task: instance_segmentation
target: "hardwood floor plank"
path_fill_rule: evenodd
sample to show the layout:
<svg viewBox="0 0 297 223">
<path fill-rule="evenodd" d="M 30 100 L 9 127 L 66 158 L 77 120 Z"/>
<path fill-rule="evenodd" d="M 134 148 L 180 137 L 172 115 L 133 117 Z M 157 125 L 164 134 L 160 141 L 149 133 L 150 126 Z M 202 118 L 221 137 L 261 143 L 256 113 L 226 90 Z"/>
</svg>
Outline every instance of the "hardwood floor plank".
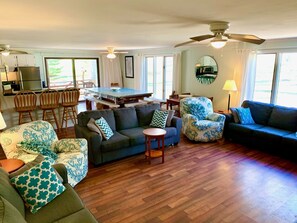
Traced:
<svg viewBox="0 0 297 223">
<path fill-rule="evenodd" d="M 251 222 L 297 222 L 297 166 L 294 162 L 242 145 L 225 140 L 221 140 L 211 143 L 194 143 L 183 137 L 181 143 L 177 146 L 166 148 L 165 155 L 165 163 L 161 164 L 159 159 L 154 159 L 150 166 L 144 158 L 144 153 L 97 167 L 90 165 L 87 177 L 75 187 L 85 204 L 100 222 L 171 222 L 183 223 L 188 222 L 234 222 L 238 223 Z M 73 127 L 58 133 L 59 138 L 68 137 L 75 137 Z"/>
</svg>

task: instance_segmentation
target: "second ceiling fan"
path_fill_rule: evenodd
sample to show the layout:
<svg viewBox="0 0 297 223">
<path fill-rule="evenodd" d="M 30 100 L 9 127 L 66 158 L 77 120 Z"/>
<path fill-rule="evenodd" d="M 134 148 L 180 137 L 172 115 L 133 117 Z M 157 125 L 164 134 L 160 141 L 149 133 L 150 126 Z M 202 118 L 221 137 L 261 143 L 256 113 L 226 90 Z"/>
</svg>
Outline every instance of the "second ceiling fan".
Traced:
<svg viewBox="0 0 297 223">
<path fill-rule="evenodd" d="M 116 54 L 120 54 L 121 53 L 125 54 L 129 52 L 123 51 L 115 51 L 114 47 L 107 47 L 107 52 L 102 52 L 105 54 L 107 54 L 107 58 L 112 59 L 116 58 Z"/>
<path fill-rule="evenodd" d="M 186 42 L 175 45 L 175 47 L 177 47 L 192 43 L 197 41 L 199 42 L 208 39 L 213 38 L 211 41 L 211 45 L 216 48 L 222 48 L 226 43 L 228 39 L 231 39 L 243 42 L 246 42 L 256 44 L 262 44 L 265 40 L 254 35 L 248 34 L 239 34 L 225 33 L 225 32 L 229 27 L 229 23 L 227 22 L 214 22 L 210 24 L 210 30 L 213 34 L 200 35 L 200 36 L 193 37 L 189 38 L 192 40 Z"/>
</svg>

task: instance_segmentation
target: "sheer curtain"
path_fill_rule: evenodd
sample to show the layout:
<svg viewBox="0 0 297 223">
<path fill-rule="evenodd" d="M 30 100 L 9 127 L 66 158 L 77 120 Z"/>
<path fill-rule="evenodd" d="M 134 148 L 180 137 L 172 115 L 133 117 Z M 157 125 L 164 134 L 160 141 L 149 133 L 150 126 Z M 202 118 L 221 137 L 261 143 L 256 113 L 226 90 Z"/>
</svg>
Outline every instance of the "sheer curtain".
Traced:
<svg viewBox="0 0 297 223">
<path fill-rule="evenodd" d="M 238 92 L 236 92 L 236 96 L 233 96 L 232 100 L 234 101 L 233 105 L 240 106 L 243 101 L 247 99 L 252 100 L 255 82 L 256 64 L 256 53 L 253 51 L 242 49 L 237 51 L 237 60 L 236 65 L 234 69 L 234 79 L 236 82 L 238 90 Z"/>
<path fill-rule="evenodd" d="M 120 63 L 119 57 L 117 55 L 117 57 L 113 59 L 109 59 L 105 56 L 102 56 L 102 72 L 100 80 L 100 86 L 103 87 L 110 87 L 111 83 L 119 83 L 120 86 L 123 86 L 122 79 Z"/>
<path fill-rule="evenodd" d="M 172 88 L 176 93 L 180 94 L 181 92 L 181 53 L 175 53 L 173 56 L 173 84 Z"/>
<path fill-rule="evenodd" d="M 139 54 L 134 56 L 134 69 L 135 73 L 134 78 L 134 88 L 138 90 L 145 90 L 146 88 L 146 80 L 144 72 L 144 58 L 143 54 Z"/>
</svg>

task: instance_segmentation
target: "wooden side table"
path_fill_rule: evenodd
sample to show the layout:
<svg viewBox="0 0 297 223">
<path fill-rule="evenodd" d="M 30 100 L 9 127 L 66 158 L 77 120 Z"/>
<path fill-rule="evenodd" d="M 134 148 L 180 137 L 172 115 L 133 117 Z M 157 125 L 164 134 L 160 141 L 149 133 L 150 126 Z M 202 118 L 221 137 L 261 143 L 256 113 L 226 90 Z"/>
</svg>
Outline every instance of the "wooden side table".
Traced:
<svg viewBox="0 0 297 223">
<path fill-rule="evenodd" d="M 4 160 L 0 160 L 0 167 L 2 167 L 9 173 L 13 172 L 17 170 L 22 167 L 25 164 L 22 160 L 18 159 L 2 159 Z"/>
<path fill-rule="evenodd" d="M 162 157 L 162 163 L 164 163 L 164 137 L 166 133 L 166 130 L 158 128 L 148 128 L 143 131 L 143 133 L 145 136 L 146 149 L 145 154 L 145 158 L 148 158 L 149 160 L 149 164 L 151 164 L 151 158 Z M 156 150 L 151 149 L 151 141 L 152 139 L 156 139 L 158 142 L 158 149 Z M 162 141 L 162 147 L 160 147 L 160 141 Z"/>
</svg>

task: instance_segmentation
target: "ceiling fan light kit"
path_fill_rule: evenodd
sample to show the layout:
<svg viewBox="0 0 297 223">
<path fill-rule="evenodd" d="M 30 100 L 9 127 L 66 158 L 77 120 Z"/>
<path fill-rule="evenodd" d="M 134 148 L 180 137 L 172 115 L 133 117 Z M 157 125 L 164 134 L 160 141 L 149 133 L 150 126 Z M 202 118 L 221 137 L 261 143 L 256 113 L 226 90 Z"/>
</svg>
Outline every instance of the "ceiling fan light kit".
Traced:
<svg viewBox="0 0 297 223">
<path fill-rule="evenodd" d="M 9 56 L 10 54 L 11 53 L 7 50 L 5 50 L 0 53 L 4 56 Z"/>
<path fill-rule="evenodd" d="M 107 56 L 107 58 L 111 59 L 115 59 L 116 57 L 117 56 L 113 53 L 108 53 Z"/>
<path fill-rule="evenodd" d="M 210 31 L 214 34 L 212 35 L 208 34 L 206 35 L 202 35 L 190 38 L 192 41 L 181 43 L 174 46 L 177 47 L 191 43 L 195 41 L 199 42 L 208 39 L 213 38 L 215 38 L 211 40 L 211 45 L 215 48 L 221 48 L 225 46 L 228 39 L 231 39 L 243 42 L 246 42 L 254 44 L 262 44 L 265 40 L 258 37 L 254 35 L 248 34 L 237 34 L 225 33 L 225 32 L 229 27 L 229 23 L 227 22 L 214 22 L 208 25 L 210 25 Z"/>
</svg>

